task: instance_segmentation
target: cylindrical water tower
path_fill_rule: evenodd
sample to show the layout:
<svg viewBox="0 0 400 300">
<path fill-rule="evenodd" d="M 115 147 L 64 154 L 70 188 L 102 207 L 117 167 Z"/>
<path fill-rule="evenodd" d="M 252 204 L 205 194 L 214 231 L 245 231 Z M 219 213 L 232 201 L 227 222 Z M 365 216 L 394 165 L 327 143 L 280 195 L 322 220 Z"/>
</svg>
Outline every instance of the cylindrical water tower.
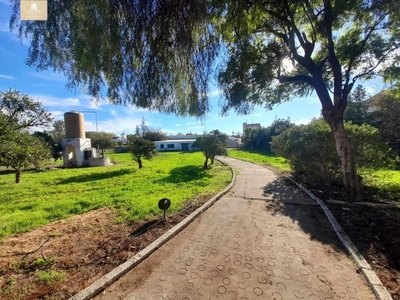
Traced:
<svg viewBox="0 0 400 300">
<path fill-rule="evenodd" d="M 66 138 L 80 138 L 82 139 L 86 138 L 85 133 L 84 121 L 84 117 L 82 113 L 71 111 L 72 112 L 68 112 L 64 113 L 64 117 L 66 134 Z"/>
</svg>

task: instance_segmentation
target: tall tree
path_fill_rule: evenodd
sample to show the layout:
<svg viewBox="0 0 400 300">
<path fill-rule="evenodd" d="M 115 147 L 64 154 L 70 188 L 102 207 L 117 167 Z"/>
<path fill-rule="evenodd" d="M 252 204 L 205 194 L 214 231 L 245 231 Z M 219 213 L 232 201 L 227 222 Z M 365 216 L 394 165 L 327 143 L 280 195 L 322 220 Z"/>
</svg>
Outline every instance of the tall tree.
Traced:
<svg viewBox="0 0 400 300">
<path fill-rule="evenodd" d="M 400 158 L 400 98 L 394 96 L 390 93 L 383 91 L 372 97 L 367 101 L 370 113 L 369 124 L 379 129 L 380 134 L 384 141 L 386 141 L 395 152 Z"/>
<path fill-rule="evenodd" d="M 225 17 L 220 20 L 220 27 L 228 44 L 228 63 L 219 76 L 219 81 L 227 100 L 222 111 L 233 108 L 240 113 L 248 113 L 254 104 L 264 104 L 268 107 L 276 103 L 287 100 L 292 96 L 306 96 L 314 90 L 321 101 L 323 118 L 329 125 L 333 133 L 337 153 L 341 161 L 343 179 L 350 200 L 355 201 L 360 200 L 361 196 L 354 155 L 343 124 L 343 115 L 346 109 L 349 94 L 356 82 L 361 79 L 366 80 L 378 74 L 387 75 L 387 70 L 400 61 L 399 49 L 399 1 L 340 0 L 336 1 L 326 0 L 321 1 L 293 0 L 270 0 L 240 1 L 229 1 L 229 6 L 220 5 Z"/>
<path fill-rule="evenodd" d="M 399 46 L 399 2 L 394 0 L 317 0 L 256 0 L 116 1 L 95 0 L 90 2 L 54 0 L 49 2 L 47 22 L 19 22 L 19 1 L 13 0 L 14 11 L 11 21 L 11 27 L 19 27 L 19 33 L 32 38 L 27 63 L 42 69 L 53 68 L 68 75 L 70 88 L 85 83 L 90 93 L 97 97 L 101 96 L 102 87 L 107 87 L 107 95 L 112 103 L 127 104 L 183 115 L 187 114 L 203 116 L 209 108 L 207 94 L 209 78 L 219 49 L 226 49 L 227 59 L 218 59 L 222 63 L 219 81 L 226 99 L 223 112 L 233 108 L 239 113 L 247 113 L 256 104 L 269 108 L 274 104 L 315 91 L 320 99 L 324 118 L 334 133 L 336 148 L 342 163 L 344 182 L 351 200 L 360 200 L 360 184 L 357 177 L 354 158 L 343 124 L 343 114 L 346 108 L 348 95 L 357 80 L 370 78 L 379 73 L 393 79 L 399 78 L 399 53 L 395 51 Z M 387 68 L 381 68 L 384 61 L 391 62 Z"/>
<path fill-rule="evenodd" d="M 344 117 L 343 117 L 345 121 L 350 121 L 355 124 L 360 125 L 365 124 L 371 124 L 371 114 L 368 106 L 367 99 L 367 93 L 363 86 L 359 85 L 348 95 L 348 101 L 347 108 L 344 113 Z"/>
</svg>

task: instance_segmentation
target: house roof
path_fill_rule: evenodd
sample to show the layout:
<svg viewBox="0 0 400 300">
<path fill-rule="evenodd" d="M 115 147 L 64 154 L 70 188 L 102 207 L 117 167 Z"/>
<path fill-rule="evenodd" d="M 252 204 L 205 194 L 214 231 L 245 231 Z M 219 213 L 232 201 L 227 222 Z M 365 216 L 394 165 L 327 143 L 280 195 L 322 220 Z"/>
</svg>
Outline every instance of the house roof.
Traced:
<svg viewBox="0 0 400 300">
<path fill-rule="evenodd" d="M 155 141 L 155 143 L 166 143 L 164 144 L 173 143 L 184 143 L 193 142 L 196 140 L 194 139 L 181 139 L 177 140 L 167 140 L 159 141 Z"/>
</svg>

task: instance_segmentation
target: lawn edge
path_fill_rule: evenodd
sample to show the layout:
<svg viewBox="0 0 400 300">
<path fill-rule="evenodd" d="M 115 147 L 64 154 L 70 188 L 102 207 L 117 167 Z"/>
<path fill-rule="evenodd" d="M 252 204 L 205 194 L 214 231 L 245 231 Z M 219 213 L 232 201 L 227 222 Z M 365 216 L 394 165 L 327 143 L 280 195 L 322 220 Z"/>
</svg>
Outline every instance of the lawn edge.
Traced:
<svg viewBox="0 0 400 300">
<path fill-rule="evenodd" d="M 378 300 L 393 300 L 390 294 L 386 288 L 382 283 L 378 277 L 369 264 L 358 250 L 349 237 L 345 232 L 336 219 L 332 213 L 322 200 L 316 196 L 310 191 L 297 182 L 290 176 L 283 174 L 281 175 L 288 179 L 296 185 L 308 195 L 312 199 L 319 204 L 334 230 L 336 234 L 344 246 L 346 250 L 350 255 L 365 278 Z"/>
<path fill-rule="evenodd" d="M 136 266 L 143 261 L 163 245 L 186 227 L 200 215 L 210 207 L 233 187 L 236 179 L 234 169 L 229 165 L 216 158 L 221 163 L 230 167 L 231 169 L 232 178 L 230 183 L 226 188 L 210 199 L 207 202 L 197 209 L 182 221 L 169 230 L 145 248 L 139 252 L 133 257 L 117 267 L 102 277 L 91 284 L 91 285 L 69 298 L 69 300 L 85 300 L 90 299 L 98 294 L 131 270 Z"/>
</svg>

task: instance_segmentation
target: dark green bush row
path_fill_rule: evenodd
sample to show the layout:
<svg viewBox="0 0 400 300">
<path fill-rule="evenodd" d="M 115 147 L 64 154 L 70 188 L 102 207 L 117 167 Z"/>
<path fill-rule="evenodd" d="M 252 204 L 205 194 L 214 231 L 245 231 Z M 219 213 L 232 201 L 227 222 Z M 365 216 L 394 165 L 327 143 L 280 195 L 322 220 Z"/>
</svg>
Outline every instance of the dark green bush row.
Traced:
<svg viewBox="0 0 400 300">
<path fill-rule="evenodd" d="M 302 175 L 307 182 L 320 183 L 318 182 L 341 184 L 342 180 L 341 173 L 340 161 L 337 154 L 332 133 L 327 123 L 321 119 L 317 119 L 306 125 L 295 126 L 290 128 L 278 136 L 272 137 L 271 146 L 272 151 L 288 160 L 292 168 L 298 175 Z M 373 167 L 393 164 L 394 160 L 394 155 L 387 144 L 383 142 L 377 129 L 369 125 L 364 124 L 360 126 L 346 121 L 345 128 L 351 141 L 356 161 L 357 167 Z"/>
</svg>

